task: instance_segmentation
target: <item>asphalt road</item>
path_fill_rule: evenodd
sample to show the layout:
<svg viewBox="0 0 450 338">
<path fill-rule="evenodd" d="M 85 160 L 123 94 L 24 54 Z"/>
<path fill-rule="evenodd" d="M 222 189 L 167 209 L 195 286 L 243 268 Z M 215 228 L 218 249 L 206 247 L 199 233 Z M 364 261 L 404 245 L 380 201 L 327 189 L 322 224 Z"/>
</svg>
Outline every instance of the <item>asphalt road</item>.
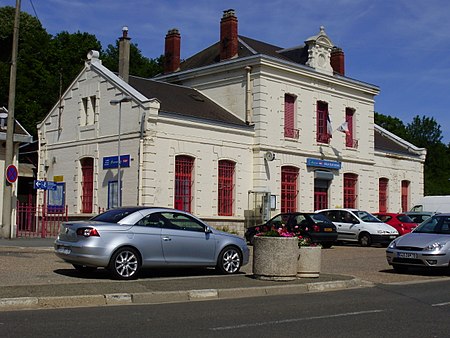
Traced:
<svg viewBox="0 0 450 338">
<path fill-rule="evenodd" d="M 425 283 L 398 285 L 378 285 L 374 287 L 331 292 L 215 301 L 152 305 L 114 306 L 105 308 L 88 308 L 2 312 L 0 319 L 0 336 L 5 337 L 186 337 L 341 337 L 349 338 L 358 337 L 447 337 L 450 330 L 450 280 Z"/>
</svg>

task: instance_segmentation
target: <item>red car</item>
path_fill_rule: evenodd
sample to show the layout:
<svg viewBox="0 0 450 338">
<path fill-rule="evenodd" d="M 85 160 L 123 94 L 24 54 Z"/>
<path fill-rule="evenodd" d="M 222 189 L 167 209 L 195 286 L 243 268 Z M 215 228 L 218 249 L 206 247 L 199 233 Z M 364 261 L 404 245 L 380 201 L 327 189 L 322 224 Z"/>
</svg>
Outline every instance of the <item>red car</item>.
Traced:
<svg viewBox="0 0 450 338">
<path fill-rule="evenodd" d="M 375 213 L 374 215 L 383 222 L 388 224 L 393 227 L 398 231 L 400 235 L 403 235 L 409 233 L 419 225 L 413 221 L 408 215 L 401 213 L 400 214 L 396 213 Z"/>
</svg>

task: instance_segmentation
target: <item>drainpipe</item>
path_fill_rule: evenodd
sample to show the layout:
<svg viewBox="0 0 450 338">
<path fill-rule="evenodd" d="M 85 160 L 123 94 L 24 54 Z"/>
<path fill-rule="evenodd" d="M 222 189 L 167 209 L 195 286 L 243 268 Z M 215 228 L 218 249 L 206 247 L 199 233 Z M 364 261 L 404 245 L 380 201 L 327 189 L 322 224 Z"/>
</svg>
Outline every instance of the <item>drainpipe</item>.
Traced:
<svg viewBox="0 0 450 338">
<path fill-rule="evenodd" d="M 138 171 L 138 193 L 137 200 L 138 206 L 144 205 L 143 204 L 143 198 L 142 194 L 143 188 L 143 183 L 142 175 L 143 177 L 144 153 L 144 143 L 145 121 L 145 115 L 146 117 L 145 111 L 144 111 L 141 118 L 141 125 L 140 132 L 139 147 L 138 154 L 139 152 Z"/>
<path fill-rule="evenodd" d="M 249 126 L 253 124 L 252 117 L 253 119 L 252 108 L 252 102 L 251 81 L 251 72 L 252 68 L 251 66 L 247 66 L 246 68 L 245 66 L 246 74 L 246 102 L 245 100 L 246 106 L 246 122 Z"/>
</svg>

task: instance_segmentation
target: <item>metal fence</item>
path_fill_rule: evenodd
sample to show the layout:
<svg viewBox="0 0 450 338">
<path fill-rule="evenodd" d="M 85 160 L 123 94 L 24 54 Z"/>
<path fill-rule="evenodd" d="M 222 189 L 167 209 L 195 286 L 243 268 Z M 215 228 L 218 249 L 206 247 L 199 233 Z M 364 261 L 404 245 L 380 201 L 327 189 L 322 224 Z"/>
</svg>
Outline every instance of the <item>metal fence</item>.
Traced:
<svg viewBox="0 0 450 338">
<path fill-rule="evenodd" d="M 68 220 L 68 210 L 67 206 L 60 208 L 56 208 L 45 205 L 38 205 L 18 202 L 17 207 L 16 228 L 17 226 L 16 235 L 18 237 L 36 237 L 47 238 L 56 237 L 58 233 L 60 224 Z"/>
</svg>

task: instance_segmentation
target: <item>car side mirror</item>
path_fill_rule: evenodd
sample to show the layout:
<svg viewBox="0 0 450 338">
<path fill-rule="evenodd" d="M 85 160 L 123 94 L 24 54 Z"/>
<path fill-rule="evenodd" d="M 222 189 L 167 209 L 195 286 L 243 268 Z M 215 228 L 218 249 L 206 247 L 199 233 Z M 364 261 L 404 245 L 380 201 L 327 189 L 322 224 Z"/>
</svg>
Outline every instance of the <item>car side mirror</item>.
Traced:
<svg viewBox="0 0 450 338">
<path fill-rule="evenodd" d="M 210 226 L 206 226 L 205 229 L 205 233 L 208 234 L 208 233 L 212 233 L 212 228 L 211 230 Z"/>
</svg>

